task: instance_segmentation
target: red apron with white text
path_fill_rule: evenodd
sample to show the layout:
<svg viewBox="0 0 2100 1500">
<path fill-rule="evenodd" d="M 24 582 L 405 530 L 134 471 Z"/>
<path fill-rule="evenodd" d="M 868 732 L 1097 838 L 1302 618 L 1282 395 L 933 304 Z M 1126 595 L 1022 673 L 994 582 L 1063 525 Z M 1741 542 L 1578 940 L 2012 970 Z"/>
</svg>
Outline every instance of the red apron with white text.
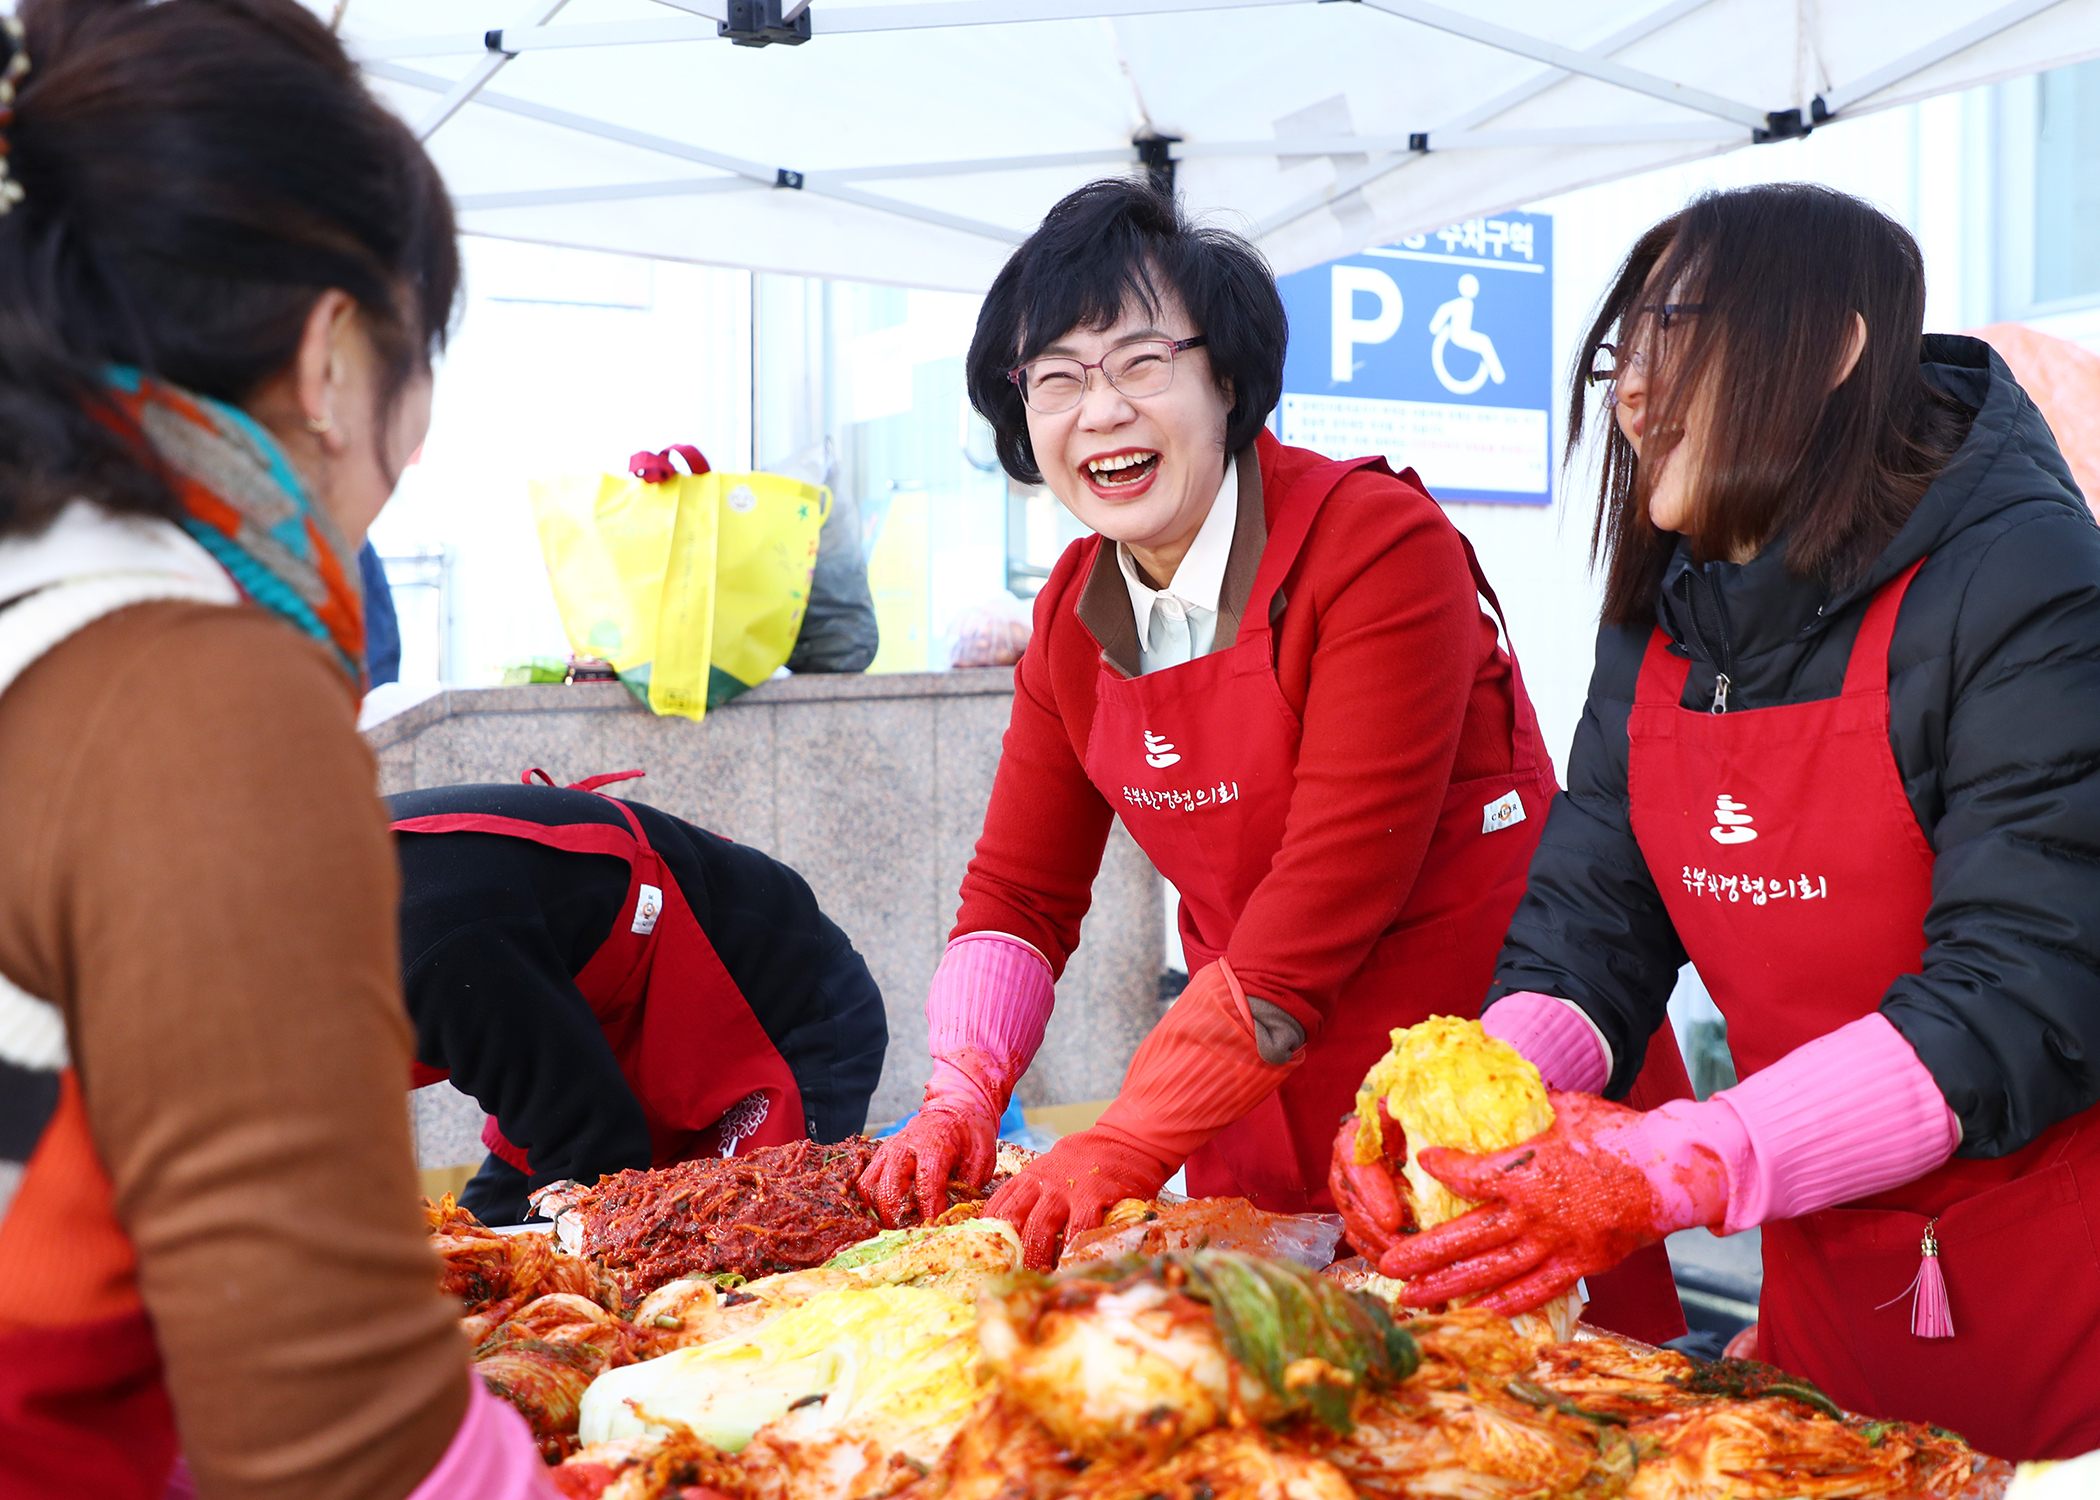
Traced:
<svg viewBox="0 0 2100 1500">
<path fill-rule="evenodd" d="M 1182 664 L 1129 679 L 1103 661 L 1084 769 L 1155 866 L 1182 896 L 1178 925 L 1191 974 L 1223 954 L 1242 912 L 1282 846 L 1303 727 L 1278 687 L 1270 607 L 1333 487 L 1355 469 L 1384 463 L 1370 457 L 1314 467 L 1280 500 L 1234 645 Z M 1187 1161 L 1189 1190 L 1196 1196 L 1243 1196 L 1270 1212 L 1332 1212 L 1326 1181 L 1333 1141 L 1367 1071 L 1390 1049 L 1390 1032 L 1437 1015 L 1477 1016 L 1557 785 L 1513 659 L 1512 771 L 1450 786 L 1429 847 L 1403 908 L 1344 989 L 1301 1065 L 1278 1089 Z M 1638 1338 L 1661 1339 L 1685 1332 L 1666 1259 L 1658 1247 L 1590 1284 L 1598 1319 Z M 1673 1040 L 1653 1048 L 1637 1094 L 1651 1106 L 1692 1093 Z M 1483 832 L 1488 815 L 1512 796 L 1520 800 L 1524 818 L 1497 817 L 1492 832 Z M 1476 587 L 1501 615 L 1499 604 L 1466 543 Z"/>
<path fill-rule="evenodd" d="M 1690 665 L 1657 629 L 1644 660 L 1628 730 L 1632 826 L 1680 938 L 1724 1016 L 1738 1073 L 1750 1076 L 1806 1042 L 1875 1011 L 1893 980 L 1921 970 L 1935 858 L 1906 797 L 1889 742 L 1888 649 L 1915 566 L 1877 593 L 1860 627 L 1839 698 L 1715 715 L 1679 707 Z M 2100 1202 L 2100 1110 L 2089 1110 L 2055 1126 L 2018 1153 L 1996 1159 L 1956 1159 L 1915 1182 L 1853 1203 L 1764 1226 L 1758 1357 L 1811 1378 L 1842 1406 L 1878 1417 L 1931 1422 L 1957 1430 L 1982 1450 L 2006 1458 L 2066 1457 L 2100 1445 L 2100 1265 L 2089 1202 Z M 1933 1225 L 1951 1303 L 1954 1338 L 1913 1336 L 1909 1295 L 1926 1226 Z"/>
<path fill-rule="evenodd" d="M 573 852 L 609 855 L 627 860 L 631 873 L 626 900 L 606 940 L 573 981 L 591 1008 L 623 1076 L 639 1101 L 650 1129 L 653 1167 L 704 1156 L 727 1156 L 802 1139 L 806 1131 L 798 1085 L 685 900 L 678 883 L 625 803 L 608 796 L 629 827 L 591 822 L 551 826 L 492 815 L 450 814 L 403 820 L 392 825 L 397 832 L 424 834 L 475 832 L 514 837 Z M 483 1141 L 493 1153 L 528 1174 L 527 1153 L 504 1138 L 493 1117 L 484 1126 Z M 448 1073 L 416 1063 L 412 1081 L 417 1087 L 444 1078 Z M 592 790 L 619 775 L 579 782 L 574 789 Z"/>
</svg>

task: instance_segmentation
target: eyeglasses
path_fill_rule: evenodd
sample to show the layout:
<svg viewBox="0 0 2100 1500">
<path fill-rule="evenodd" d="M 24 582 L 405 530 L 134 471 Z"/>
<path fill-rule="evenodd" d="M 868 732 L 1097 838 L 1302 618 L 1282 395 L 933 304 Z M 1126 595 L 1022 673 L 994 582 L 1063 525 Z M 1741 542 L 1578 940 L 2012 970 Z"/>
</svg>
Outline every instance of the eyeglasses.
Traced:
<svg viewBox="0 0 2100 1500">
<path fill-rule="evenodd" d="M 1183 340 L 1145 340 L 1121 346 L 1097 362 L 1088 363 L 1064 356 L 1041 357 L 1007 371 L 1007 378 L 1015 384 L 1028 408 L 1042 415 L 1065 413 L 1078 405 L 1084 396 L 1090 370 L 1099 369 L 1110 385 L 1127 398 L 1140 399 L 1160 395 L 1171 386 L 1176 353 L 1206 345 L 1208 336 L 1199 335 Z"/>
<path fill-rule="evenodd" d="M 1586 380 L 1591 386 L 1605 381 L 1615 385 L 1627 374 L 1646 374 L 1649 363 L 1646 351 L 1625 344 L 1601 343 L 1593 350 Z M 1667 333 L 1674 321 L 1706 312 L 1708 303 L 1666 303 L 1639 307 L 1638 312 L 1655 315 L 1658 331 Z"/>
</svg>

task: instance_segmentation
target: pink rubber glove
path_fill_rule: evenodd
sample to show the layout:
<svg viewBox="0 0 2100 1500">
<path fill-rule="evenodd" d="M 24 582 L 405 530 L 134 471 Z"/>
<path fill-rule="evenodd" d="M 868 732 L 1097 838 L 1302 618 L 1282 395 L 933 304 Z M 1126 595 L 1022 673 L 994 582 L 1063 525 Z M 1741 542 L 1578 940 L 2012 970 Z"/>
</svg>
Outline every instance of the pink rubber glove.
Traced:
<svg viewBox="0 0 2100 1500">
<path fill-rule="evenodd" d="M 1538 1068 L 1547 1087 L 1568 1092 L 1600 1093 L 1610 1077 L 1612 1057 L 1596 1026 L 1570 1001 L 1534 992 L 1512 992 L 1488 1007 L 1480 1019 L 1484 1032 L 1507 1043 Z"/>
<path fill-rule="evenodd" d="M 1480 1304 L 1508 1314 L 1533 1309 L 1586 1275 L 1606 1270 L 1632 1249 L 1681 1228 L 1712 1224 L 1728 1234 L 1770 1219 L 1806 1214 L 1914 1180 L 1946 1161 L 1960 1141 L 1958 1122 L 1915 1052 L 1878 1012 L 1809 1042 L 1740 1085 L 1699 1104 L 1681 1100 L 1644 1114 L 1577 1094 L 1552 1094 L 1557 1119 L 1550 1130 L 1512 1150 L 1480 1156 L 1431 1148 L 1417 1157 L 1422 1167 L 1479 1208 L 1396 1245 L 1380 1258 L 1381 1273 L 1410 1280 L 1407 1301 L 1420 1305 L 1494 1289 Z"/>
<path fill-rule="evenodd" d="M 1030 945 L 1001 934 L 975 933 L 951 941 L 935 974 L 928 997 L 929 1043 L 935 1066 L 917 1117 L 882 1144 L 858 1186 L 886 1227 L 897 1228 L 914 1205 L 921 1219 L 932 1220 L 946 1210 L 949 1180 L 959 1176 L 970 1188 L 982 1187 L 994 1168 L 998 1124 L 1015 1085 L 1039 1048 L 1055 996 L 1049 965 Z"/>
<path fill-rule="evenodd" d="M 1010 1221 L 1022 1235 L 1025 1265 L 1041 1271 L 1054 1267 L 1063 1239 L 1098 1225 L 1106 1209 L 1124 1198 L 1153 1198 L 1185 1158 L 1267 1096 L 1302 1060 L 1303 1048 L 1287 1062 L 1273 1065 L 1262 1060 L 1248 1000 L 1228 964 L 1222 958 L 1200 969 L 1133 1057 L 1119 1094 L 1093 1128 L 1063 1139 L 1003 1186 L 987 1205 L 986 1214 Z"/>
<path fill-rule="evenodd" d="M 467 1411 L 444 1455 L 406 1500 L 453 1500 L 471 1495 L 476 1500 L 562 1500 L 524 1418 L 517 1410 L 490 1391 L 478 1377 L 470 1377 L 472 1388 Z"/>
</svg>

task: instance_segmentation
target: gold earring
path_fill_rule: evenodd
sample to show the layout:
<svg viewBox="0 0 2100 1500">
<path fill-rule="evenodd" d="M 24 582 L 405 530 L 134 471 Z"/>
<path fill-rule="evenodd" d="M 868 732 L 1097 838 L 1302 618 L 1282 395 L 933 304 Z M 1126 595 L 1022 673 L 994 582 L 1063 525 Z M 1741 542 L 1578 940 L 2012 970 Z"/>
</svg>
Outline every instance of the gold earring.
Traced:
<svg viewBox="0 0 2100 1500">
<path fill-rule="evenodd" d="M 326 434 L 334 430 L 334 425 L 332 418 L 324 415 L 319 417 L 309 416 L 305 418 L 305 425 L 308 431 L 317 435 Z"/>
</svg>

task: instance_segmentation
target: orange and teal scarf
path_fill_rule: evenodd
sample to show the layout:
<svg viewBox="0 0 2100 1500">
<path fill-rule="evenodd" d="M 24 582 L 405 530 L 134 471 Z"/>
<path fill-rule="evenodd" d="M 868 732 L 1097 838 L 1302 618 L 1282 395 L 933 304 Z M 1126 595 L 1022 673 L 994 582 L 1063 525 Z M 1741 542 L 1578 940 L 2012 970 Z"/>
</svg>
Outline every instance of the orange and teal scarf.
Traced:
<svg viewBox="0 0 2100 1500">
<path fill-rule="evenodd" d="M 125 366 L 110 370 L 109 393 L 117 412 L 160 460 L 164 476 L 183 508 L 177 522 L 225 568 L 244 595 L 331 649 L 344 672 L 363 685 L 364 631 L 361 592 L 351 550 L 331 519 L 315 506 L 280 445 L 261 425 L 237 407 L 181 389 Z"/>
</svg>

